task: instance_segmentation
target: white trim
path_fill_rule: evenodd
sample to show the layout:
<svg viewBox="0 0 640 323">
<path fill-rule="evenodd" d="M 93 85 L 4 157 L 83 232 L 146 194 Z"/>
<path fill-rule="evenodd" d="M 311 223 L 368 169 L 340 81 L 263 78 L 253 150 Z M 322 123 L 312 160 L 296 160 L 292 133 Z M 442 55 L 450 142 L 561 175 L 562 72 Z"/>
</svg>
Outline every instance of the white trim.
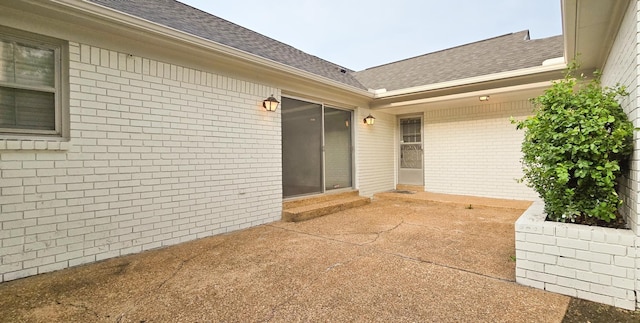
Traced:
<svg viewBox="0 0 640 323">
<path fill-rule="evenodd" d="M 498 73 L 483 75 L 475 77 L 432 84 L 383 92 L 376 92 L 374 95 L 374 99 L 378 99 L 404 95 L 415 93 L 467 85 L 492 81 L 536 74 L 541 73 L 557 71 L 566 69 L 566 63 L 558 63 L 560 64 L 546 65 Z"/>
<path fill-rule="evenodd" d="M 548 88 L 552 84 L 552 80 L 544 82 L 532 83 L 514 86 L 485 90 L 442 96 L 440 96 L 422 99 L 406 101 L 391 103 L 378 107 L 374 110 L 381 110 L 399 107 L 409 106 L 422 104 L 464 99 L 475 97 L 482 95 L 492 95 L 504 93 L 509 93 L 519 91 L 542 89 Z"/>
</svg>

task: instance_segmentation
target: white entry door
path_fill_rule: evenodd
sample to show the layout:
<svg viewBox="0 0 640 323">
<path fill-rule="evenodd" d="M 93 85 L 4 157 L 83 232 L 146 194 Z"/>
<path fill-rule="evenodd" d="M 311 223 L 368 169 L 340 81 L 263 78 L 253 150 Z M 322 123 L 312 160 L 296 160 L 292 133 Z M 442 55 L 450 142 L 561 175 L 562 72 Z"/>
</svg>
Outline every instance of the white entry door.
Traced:
<svg viewBox="0 0 640 323">
<path fill-rule="evenodd" d="M 399 119 L 400 136 L 399 151 L 398 184 L 423 186 L 424 182 L 423 167 L 424 167 L 423 158 L 422 117 L 418 116 L 414 117 L 403 117 Z"/>
</svg>

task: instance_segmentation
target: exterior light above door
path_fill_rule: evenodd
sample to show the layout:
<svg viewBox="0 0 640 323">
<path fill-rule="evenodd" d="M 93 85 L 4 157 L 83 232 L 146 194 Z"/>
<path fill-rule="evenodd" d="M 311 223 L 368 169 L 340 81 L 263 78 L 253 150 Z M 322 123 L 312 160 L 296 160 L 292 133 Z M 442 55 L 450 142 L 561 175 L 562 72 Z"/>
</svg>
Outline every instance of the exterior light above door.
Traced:
<svg viewBox="0 0 640 323">
<path fill-rule="evenodd" d="M 363 119 L 363 122 L 368 125 L 373 125 L 375 122 L 375 117 L 373 117 L 370 113 L 368 116 Z"/>
<path fill-rule="evenodd" d="M 263 101 L 263 107 L 267 110 L 265 111 L 275 112 L 279 103 L 281 103 L 272 95 Z"/>
<path fill-rule="evenodd" d="M 481 96 L 480 95 L 479 100 L 483 102 L 488 101 L 489 101 L 490 97 L 491 96 L 485 95 L 487 96 Z"/>
</svg>

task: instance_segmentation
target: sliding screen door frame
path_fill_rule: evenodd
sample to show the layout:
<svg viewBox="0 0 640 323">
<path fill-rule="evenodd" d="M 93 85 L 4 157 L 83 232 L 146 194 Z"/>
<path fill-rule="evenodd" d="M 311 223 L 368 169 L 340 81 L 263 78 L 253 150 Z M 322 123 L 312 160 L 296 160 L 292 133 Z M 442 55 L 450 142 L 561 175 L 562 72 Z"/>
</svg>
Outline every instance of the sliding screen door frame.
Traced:
<svg viewBox="0 0 640 323">
<path fill-rule="evenodd" d="M 282 122 L 282 137 L 283 197 L 288 198 L 309 195 L 322 194 L 328 191 L 339 191 L 343 189 L 352 189 L 355 181 L 354 152 L 353 146 L 354 142 L 353 110 L 339 108 L 303 99 L 283 95 L 281 104 Z M 316 181 L 319 169 L 319 186 Z M 328 153 L 330 165 L 326 165 Z M 340 178 L 341 173 L 347 178 Z M 319 157 L 314 154 L 319 151 Z M 332 167 L 328 172 L 326 167 Z M 327 139 L 329 144 L 327 148 Z"/>
</svg>

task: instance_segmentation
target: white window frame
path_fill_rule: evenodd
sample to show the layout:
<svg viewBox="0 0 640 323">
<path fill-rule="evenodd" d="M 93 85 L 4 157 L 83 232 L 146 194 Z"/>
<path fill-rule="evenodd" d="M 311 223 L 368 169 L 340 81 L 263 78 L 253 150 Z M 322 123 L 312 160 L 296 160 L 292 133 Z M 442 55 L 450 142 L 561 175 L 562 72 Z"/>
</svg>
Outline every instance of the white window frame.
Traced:
<svg viewBox="0 0 640 323">
<path fill-rule="evenodd" d="M 54 50 L 54 65 L 55 74 L 53 87 L 39 86 L 28 86 L 0 81 L 0 87 L 36 91 L 50 93 L 54 93 L 54 105 L 55 121 L 54 130 L 28 129 L 4 128 L 0 127 L 0 139 L 22 138 L 29 137 L 60 138 L 69 139 L 69 99 L 68 75 L 69 67 L 68 43 L 62 40 L 11 28 L 0 26 L 0 39 L 7 41 L 14 41 L 39 48 Z"/>
</svg>

